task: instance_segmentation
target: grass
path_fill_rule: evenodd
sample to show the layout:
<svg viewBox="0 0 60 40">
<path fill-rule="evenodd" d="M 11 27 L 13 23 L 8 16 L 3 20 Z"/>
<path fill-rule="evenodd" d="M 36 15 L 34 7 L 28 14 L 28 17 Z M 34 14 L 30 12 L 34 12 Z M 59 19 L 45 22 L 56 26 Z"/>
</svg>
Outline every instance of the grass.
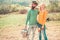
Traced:
<svg viewBox="0 0 60 40">
<path fill-rule="evenodd" d="M 5 26 L 12 25 L 10 26 L 15 25 L 24 25 L 26 20 L 26 14 L 7 14 L 5 15 L 0 15 L 0 28 L 4 27 Z M 51 23 L 52 25 L 52 23 L 56 25 L 60 25 L 60 21 L 53 21 L 55 22 L 51 21 L 46 23 Z M 50 15 L 51 15 L 51 14 L 50 13 Z"/>
<path fill-rule="evenodd" d="M 60 26 L 60 21 L 48 21 L 50 22 L 46 22 L 46 24 L 51 24 L 52 27 L 52 25 L 59 26 Z"/>
<path fill-rule="evenodd" d="M 58 20 L 60 21 L 60 13 L 50 13 L 52 14 L 48 14 L 48 18 L 51 20 L 59 21 Z"/>
<path fill-rule="evenodd" d="M 4 15 L 6 16 L 2 15 L 3 16 L 5 17 L 1 17 L 0 20 L 0 27 L 2 27 L 8 25 L 15 25 L 19 24 L 20 25 L 25 24 L 26 15 L 24 13 L 23 15 L 19 14 L 7 14 L 9 15 Z"/>
</svg>

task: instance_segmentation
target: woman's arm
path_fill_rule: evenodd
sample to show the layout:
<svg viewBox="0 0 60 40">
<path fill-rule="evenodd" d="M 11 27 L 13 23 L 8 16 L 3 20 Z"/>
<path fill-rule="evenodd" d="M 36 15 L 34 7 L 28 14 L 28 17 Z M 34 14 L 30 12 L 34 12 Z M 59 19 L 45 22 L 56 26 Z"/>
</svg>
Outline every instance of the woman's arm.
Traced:
<svg viewBox="0 0 60 40">
<path fill-rule="evenodd" d="M 46 9 L 43 15 L 43 26 L 45 24 L 47 17 L 47 13 L 48 13 Z"/>
</svg>

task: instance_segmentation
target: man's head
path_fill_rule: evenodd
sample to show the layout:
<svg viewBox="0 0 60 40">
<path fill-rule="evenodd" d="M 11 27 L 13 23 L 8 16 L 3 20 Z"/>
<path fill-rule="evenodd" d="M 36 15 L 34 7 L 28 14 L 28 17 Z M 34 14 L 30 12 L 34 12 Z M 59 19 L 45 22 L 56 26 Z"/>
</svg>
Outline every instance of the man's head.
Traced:
<svg viewBox="0 0 60 40">
<path fill-rule="evenodd" d="M 38 4 L 36 1 L 32 1 L 32 9 L 34 9 Z"/>
</svg>

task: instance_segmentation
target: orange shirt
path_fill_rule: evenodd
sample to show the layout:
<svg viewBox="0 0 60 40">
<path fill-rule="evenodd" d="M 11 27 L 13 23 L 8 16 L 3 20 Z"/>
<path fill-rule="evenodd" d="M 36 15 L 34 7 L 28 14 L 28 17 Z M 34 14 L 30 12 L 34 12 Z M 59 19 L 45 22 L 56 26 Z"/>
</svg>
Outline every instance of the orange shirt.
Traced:
<svg viewBox="0 0 60 40">
<path fill-rule="evenodd" d="M 37 19 L 38 23 L 44 25 L 46 21 L 47 11 L 48 10 L 43 10 L 45 11 L 40 11 L 39 16 L 38 14 Z"/>
</svg>

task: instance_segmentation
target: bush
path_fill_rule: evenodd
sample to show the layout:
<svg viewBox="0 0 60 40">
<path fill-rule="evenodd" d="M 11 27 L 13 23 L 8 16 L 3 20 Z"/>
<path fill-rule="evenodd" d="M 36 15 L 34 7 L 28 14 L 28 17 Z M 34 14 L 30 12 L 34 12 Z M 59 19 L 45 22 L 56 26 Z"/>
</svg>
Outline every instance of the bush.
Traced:
<svg viewBox="0 0 60 40">
<path fill-rule="evenodd" d="M 27 10 L 26 9 L 22 9 L 21 11 L 20 9 L 20 14 L 26 14 L 27 12 Z"/>
<path fill-rule="evenodd" d="M 50 13 L 52 14 L 48 14 L 47 21 L 60 21 L 60 13 L 52 13 L 54 14 Z"/>
<path fill-rule="evenodd" d="M 50 3 L 47 7 L 47 8 L 49 11 L 50 12 L 60 12 L 60 8 L 59 4 L 60 4 L 58 1 L 52 1 L 50 0 Z"/>
<path fill-rule="evenodd" d="M 11 5 L 1 5 L 0 8 L 0 14 L 7 14 L 12 12 L 16 12 L 20 10 L 21 8 L 21 6 L 20 5 L 16 5 L 15 3 L 15 5 L 13 4 Z"/>
</svg>

